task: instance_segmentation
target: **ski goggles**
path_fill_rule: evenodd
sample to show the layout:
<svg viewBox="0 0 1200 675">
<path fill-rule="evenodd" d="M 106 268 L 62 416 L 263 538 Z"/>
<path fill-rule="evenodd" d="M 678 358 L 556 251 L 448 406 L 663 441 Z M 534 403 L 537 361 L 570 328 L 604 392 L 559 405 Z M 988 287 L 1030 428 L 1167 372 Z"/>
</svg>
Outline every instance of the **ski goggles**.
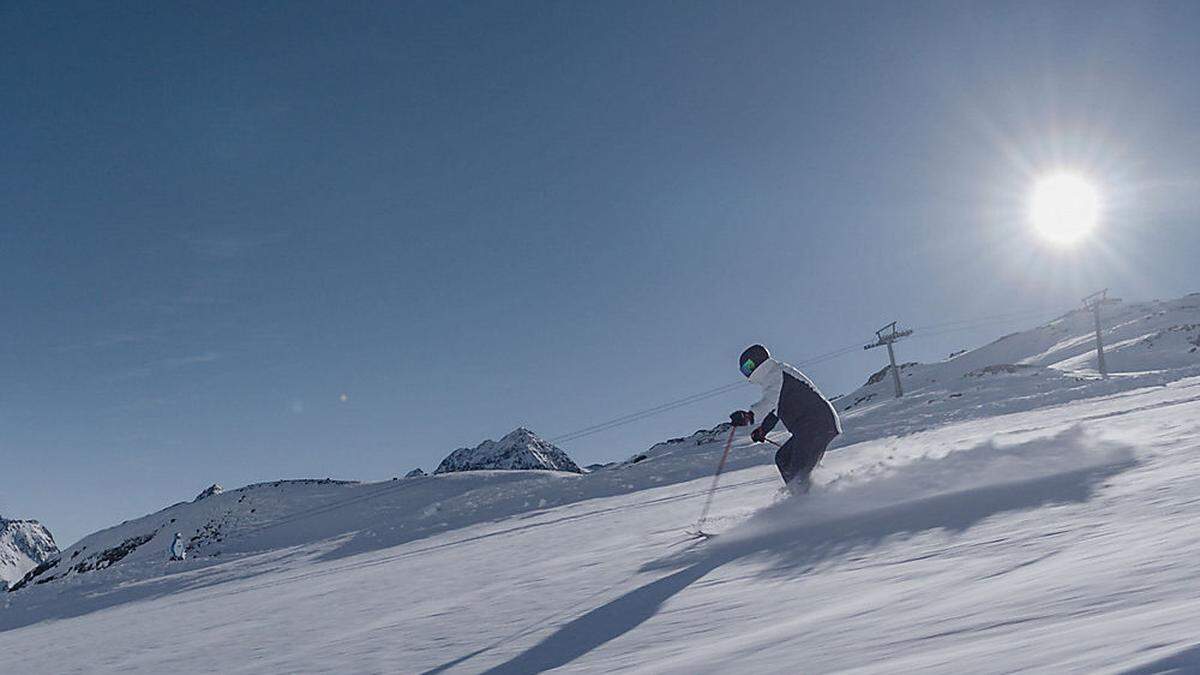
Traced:
<svg viewBox="0 0 1200 675">
<path fill-rule="evenodd" d="M 755 369 L 757 365 L 752 359 L 747 359 L 741 364 L 740 369 L 741 373 L 746 377 L 750 377 L 752 373 Z"/>
</svg>

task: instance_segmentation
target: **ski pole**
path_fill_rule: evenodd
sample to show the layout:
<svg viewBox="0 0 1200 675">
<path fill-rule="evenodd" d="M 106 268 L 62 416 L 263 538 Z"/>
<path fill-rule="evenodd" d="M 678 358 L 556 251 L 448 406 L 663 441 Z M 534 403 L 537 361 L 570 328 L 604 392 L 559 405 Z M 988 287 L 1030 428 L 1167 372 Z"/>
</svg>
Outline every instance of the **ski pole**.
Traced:
<svg viewBox="0 0 1200 675">
<path fill-rule="evenodd" d="M 713 498 L 720 477 L 724 469 L 731 447 L 732 443 L 737 427 L 732 427 L 726 443 L 703 508 L 702 513 L 698 521 L 696 530 L 698 534 L 703 534 L 703 529 Z"/>
<path fill-rule="evenodd" d="M 770 439 L 764 437 L 764 440 L 769 443 L 776 446 L 782 448 L 782 444 L 781 444 Z"/>
</svg>

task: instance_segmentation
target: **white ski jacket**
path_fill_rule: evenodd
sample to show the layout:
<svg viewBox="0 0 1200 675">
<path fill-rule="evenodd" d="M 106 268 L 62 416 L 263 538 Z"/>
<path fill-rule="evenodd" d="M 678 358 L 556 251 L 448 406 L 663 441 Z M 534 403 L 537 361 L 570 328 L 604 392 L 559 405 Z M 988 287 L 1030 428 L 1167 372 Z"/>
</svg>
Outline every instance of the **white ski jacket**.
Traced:
<svg viewBox="0 0 1200 675">
<path fill-rule="evenodd" d="M 792 434 L 803 432 L 824 432 L 838 434 L 842 431 L 839 417 L 831 403 L 824 398 L 814 384 L 799 370 L 788 364 L 769 357 L 751 373 L 749 380 L 763 388 L 762 398 L 751 407 L 755 422 L 769 432 L 781 420 Z"/>
</svg>

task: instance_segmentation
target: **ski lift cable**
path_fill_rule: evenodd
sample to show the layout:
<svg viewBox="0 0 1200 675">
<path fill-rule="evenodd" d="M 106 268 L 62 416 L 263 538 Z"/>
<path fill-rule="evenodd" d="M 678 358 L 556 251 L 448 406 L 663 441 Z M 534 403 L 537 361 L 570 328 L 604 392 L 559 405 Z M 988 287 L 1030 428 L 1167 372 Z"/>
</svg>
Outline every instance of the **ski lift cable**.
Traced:
<svg viewBox="0 0 1200 675">
<path fill-rule="evenodd" d="M 1025 318 L 1035 318 L 1052 314 L 1058 316 L 1062 315 L 1061 310 L 1041 309 L 1037 310 L 1026 310 L 971 318 L 917 326 L 912 327 L 916 331 L 926 331 L 950 327 L 965 326 L 981 325 L 1000 321 L 1013 320 Z"/>
<path fill-rule="evenodd" d="M 935 337 L 952 333 L 975 329 L 1007 322 L 1015 320 L 1019 318 L 1030 318 L 1043 316 L 1057 318 L 1062 313 L 1054 311 L 1046 311 L 1039 314 L 1029 315 L 1025 317 L 1012 317 L 1008 316 L 978 319 L 968 324 L 950 327 L 944 327 L 939 330 L 930 331 L 926 329 L 917 329 L 919 332 L 912 337 L 917 338 L 926 338 Z"/>
</svg>

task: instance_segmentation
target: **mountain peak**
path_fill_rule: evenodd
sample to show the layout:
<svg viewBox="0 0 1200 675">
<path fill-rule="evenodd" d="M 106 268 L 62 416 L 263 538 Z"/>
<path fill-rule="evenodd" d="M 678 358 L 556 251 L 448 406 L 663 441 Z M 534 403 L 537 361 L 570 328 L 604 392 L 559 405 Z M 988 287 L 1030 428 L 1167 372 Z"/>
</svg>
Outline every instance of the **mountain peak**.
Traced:
<svg viewBox="0 0 1200 675">
<path fill-rule="evenodd" d="M 483 470 L 554 470 L 581 473 L 581 469 L 565 452 L 525 427 L 518 427 L 497 441 L 487 440 L 473 448 L 459 448 L 446 457 L 433 473 L 437 474 L 462 471 Z"/>
<path fill-rule="evenodd" d="M 32 569 L 58 555 L 59 551 L 50 532 L 36 520 L 10 520 L 0 517 L 0 591 L 23 578 Z"/>
<path fill-rule="evenodd" d="M 522 426 L 520 426 L 510 432 L 503 437 L 500 442 L 513 441 L 520 439 L 533 439 L 542 440 L 536 434 L 527 428 Z"/>
<path fill-rule="evenodd" d="M 222 494 L 224 490 L 220 484 L 214 483 L 203 491 L 193 500 L 194 502 L 199 501 L 211 496 Z"/>
</svg>

